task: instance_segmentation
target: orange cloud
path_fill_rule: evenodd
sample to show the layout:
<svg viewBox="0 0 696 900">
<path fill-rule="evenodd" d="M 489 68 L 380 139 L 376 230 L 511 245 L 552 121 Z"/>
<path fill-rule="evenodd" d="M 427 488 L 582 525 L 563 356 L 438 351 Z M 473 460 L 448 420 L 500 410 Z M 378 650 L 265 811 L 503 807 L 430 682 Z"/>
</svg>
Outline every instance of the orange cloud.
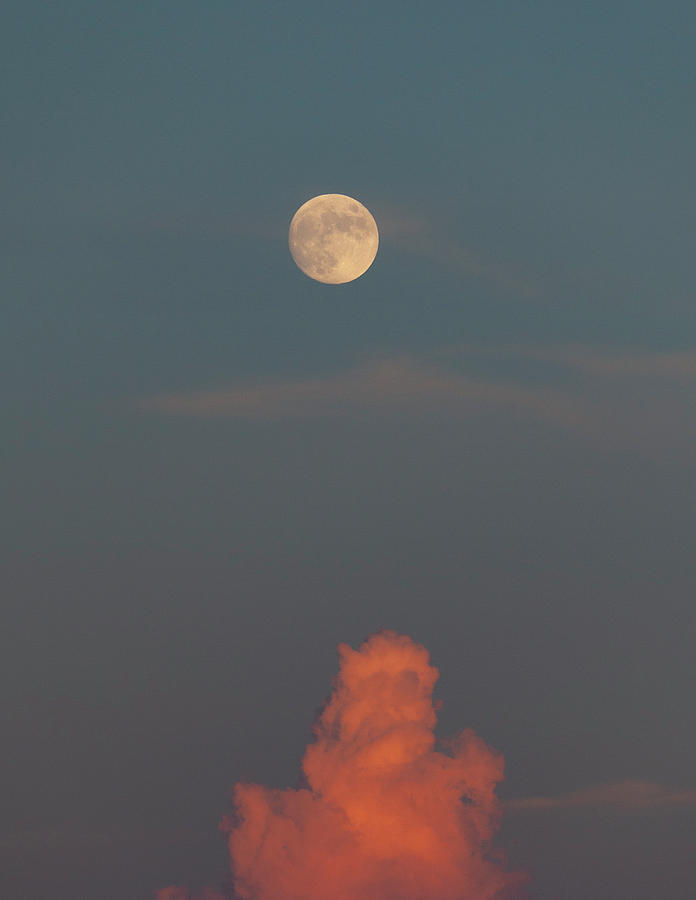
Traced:
<svg viewBox="0 0 696 900">
<path fill-rule="evenodd" d="M 306 786 L 296 790 L 276 790 L 253 784 L 237 784 L 234 795 L 237 817 L 222 824 L 228 835 L 235 890 L 242 900 L 365 900 L 501 900 L 518 891 L 524 876 L 507 871 L 491 844 L 501 813 L 494 789 L 503 776 L 503 759 L 471 731 L 465 731 L 438 750 L 433 731 L 437 719 L 431 695 L 439 673 L 430 663 L 427 651 L 409 638 L 389 631 L 372 636 L 356 651 L 345 645 L 339 646 L 340 669 L 329 698 L 314 728 L 315 741 L 306 750 L 302 766 Z"/>
<path fill-rule="evenodd" d="M 156 895 L 156 900 L 190 900 L 191 894 L 186 887 L 169 886 L 158 891 Z"/>
<path fill-rule="evenodd" d="M 209 888 L 204 888 L 196 892 L 190 892 L 186 887 L 172 886 L 158 890 L 155 900 L 225 900 L 225 895 L 215 889 Z"/>
</svg>

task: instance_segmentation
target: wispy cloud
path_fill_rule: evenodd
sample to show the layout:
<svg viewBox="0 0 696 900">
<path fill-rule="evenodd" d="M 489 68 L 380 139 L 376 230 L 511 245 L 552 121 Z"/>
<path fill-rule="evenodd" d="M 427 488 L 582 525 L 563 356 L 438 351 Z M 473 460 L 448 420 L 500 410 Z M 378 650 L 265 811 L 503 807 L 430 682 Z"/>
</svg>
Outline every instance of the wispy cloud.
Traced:
<svg viewBox="0 0 696 900">
<path fill-rule="evenodd" d="M 640 781 L 625 781 L 590 787 L 555 796 L 533 796 L 509 800 L 505 805 L 508 810 L 560 810 L 581 808 L 618 810 L 623 811 L 636 811 L 656 809 L 696 808 L 696 790 L 683 790 L 669 788 L 652 782 Z"/>
<path fill-rule="evenodd" d="M 565 394 L 553 388 L 541 386 L 529 387 L 510 382 L 466 376 L 413 357 L 402 356 L 365 363 L 342 373 L 295 380 L 242 384 L 218 390 L 152 396 L 139 401 L 142 409 L 175 415 L 271 420 L 351 415 L 357 413 L 414 413 L 443 410 L 455 415 L 464 415 L 480 410 L 502 410 L 514 415 L 551 422 L 575 429 L 586 429 L 591 412 L 581 401 L 570 402 Z"/>
<path fill-rule="evenodd" d="M 696 351 L 678 351 L 662 353 L 616 351 L 610 352 L 579 348 L 570 348 L 555 354 L 556 359 L 591 375 L 624 378 L 643 378 L 689 380 L 696 379 Z"/>
<path fill-rule="evenodd" d="M 508 345 L 481 347 L 466 345 L 455 345 L 442 348 L 435 354 L 441 358 L 471 357 L 476 358 L 530 360 L 551 363 L 558 367 L 592 376 L 634 379 L 646 378 L 690 381 L 696 378 L 696 350 L 685 350 L 662 352 L 599 348 L 574 344 L 553 346 L 520 346 Z"/>
<path fill-rule="evenodd" d="M 527 299 L 535 298 L 541 295 L 542 289 L 538 279 L 523 271 L 520 266 L 495 258 L 481 250 L 466 245 L 463 241 L 454 239 L 447 224 L 432 217 L 392 208 L 375 209 L 382 240 L 410 254 L 414 254 L 451 270 L 458 271 L 478 279 L 491 282 L 504 289 Z"/>
<path fill-rule="evenodd" d="M 491 413 L 515 421 L 533 421 L 567 432 L 602 449 L 634 452 L 654 458 L 691 453 L 696 439 L 696 352 L 654 353 L 599 350 L 587 347 L 494 347 L 484 348 L 448 347 L 425 354 L 392 356 L 361 363 L 341 372 L 298 378 L 239 382 L 218 389 L 154 395 L 138 400 L 139 409 L 164 415 L 266 421 L 351 417 L 423 416 L 433 412 L 456 419 Z"/>
</svg>

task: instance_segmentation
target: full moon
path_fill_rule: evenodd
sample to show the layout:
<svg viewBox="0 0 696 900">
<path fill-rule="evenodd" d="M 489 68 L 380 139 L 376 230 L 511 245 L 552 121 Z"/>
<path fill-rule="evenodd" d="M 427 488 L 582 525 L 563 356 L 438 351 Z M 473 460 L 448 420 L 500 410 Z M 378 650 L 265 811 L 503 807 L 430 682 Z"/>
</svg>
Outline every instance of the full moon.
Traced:
<svg viewBox="0 0 696 900">
<path fill-rule="evenodd" d="M 353 198 L 340 194 L 323 194 L 310 199 L 300 207 L 292 218 L 289 231 L 289 248 L 295 263 L 310 278 L 328 284 L 341 284 L 357 279 L 370 267 L 377 253 L 379 241 L 378 229 L 374 218 L 365 206 Z"/>
</svg>

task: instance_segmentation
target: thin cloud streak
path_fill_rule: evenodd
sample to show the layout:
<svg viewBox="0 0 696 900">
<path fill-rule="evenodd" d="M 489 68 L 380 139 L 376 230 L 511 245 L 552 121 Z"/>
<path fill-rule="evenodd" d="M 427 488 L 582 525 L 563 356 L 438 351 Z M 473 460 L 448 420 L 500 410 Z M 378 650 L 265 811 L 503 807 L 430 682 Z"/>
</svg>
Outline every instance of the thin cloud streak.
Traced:
<svg viewBox="0 0 696 900">
<path fill-rule="evenodd" d="M 135 401 L 140 411 L 180 417 L 225 418 L 243 421 L 280 421 L 328 418 L 418 416 L 435 414 L 462 419 L 492 413 L 516 421 L 536 422 L 565 432 L 602 450 L 636 453 L 657 460 L 675 457 L 692 459 L 696 428 L 693 410 L 696 399 L 696 352 L 653 353 L 597 350 L 591 347 L 470 347 L 454 346 L 419 355 L 401 355 L 364 362 L 342 372 L 297 379 L 238 383 L 221 389 L 154 395 Z M 501 374 L 491 374 L 492 362 Z"/>
<path fill-rule="evenodd" d="M 381 238 L 399 250 L 419 256 L 453 271 L 459 271 L 476 278 L 493 283 L 499 287 L 528 299 L 541 297 L 542 289 L 538 281 L 509 264 L 485 257 L 482 253 L 453 240 L 443 227 L 438 228 L 436 223 L 413 213 L 381 208 L 376 205 L 374 212 L 377 219 Z"/>
<path fill-rule="evenodd" d="M 688 381 L 696 378 L 696 351 L 689 350 L 664 352 L 609 350 L 571 344 L 553 347 L 517 346 L 508 345 L 488 347 L 478 347 L 470 345 L 455 345 L 442 348 L 434 354 L 437 358 L 448 359 L 467 357 L 478 358 L 530 360 L 551 363 L 568 370 L 599 377 L 673 379 Z"/>
<path fill-rule="evenodd" d="M 696 351 L 680 351 L 664 353 L 636 352 L 621 352 L 609 353 L 589 350 L 571 349 L 564 355 L 559 355 L 557 359 L 591 375 L 627 378 L 643 378 L 691 380 L 696 378 Z"/>
<path fill-rule="evenodd" d="M 521 417 L 546 422 L 576 431 L 590 431 L 594 423 L 593 408 L 578 398 L 574 400 L 562 391 L 542 386 L 530 387 L 509 382 L 473 377 L 446 370 L 413 357 L 397 357 L 363 364 L 342 373 L 299 380 L 248 384 L 219 390 L 152 396 L 139 401 L 140 409 L 173 415 L 268 420 L 337 417 L 356 414 L 423 413 L 441 410 L 453 415 L 467 415 L 477 411 L 498 410 Z"/>
<path fill-rule="evenodd" d="M 652 782 L 627 780 L 622 782 L 599 785 L 555 796 L 533 796 L 506 801 L 505 808 L 509 811 L 561 810 L 572 809 L 605 809 L 621 811 L 635 811 L 686 808 L 696 808 L 696 790 L 682 790 L 672 789 Z"/>
</svg>

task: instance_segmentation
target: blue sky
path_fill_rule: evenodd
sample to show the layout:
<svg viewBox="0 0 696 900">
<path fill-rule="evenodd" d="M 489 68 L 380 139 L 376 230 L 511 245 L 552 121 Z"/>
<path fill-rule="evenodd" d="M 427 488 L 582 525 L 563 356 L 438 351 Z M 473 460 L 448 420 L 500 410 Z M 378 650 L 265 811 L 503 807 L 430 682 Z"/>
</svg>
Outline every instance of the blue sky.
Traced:
<svg viewBox="0 0 696 900">
<path fill-rule="evenodd" d="M 339 640 L 355 644 L 382 626 L 404 631 L 427 646 L 442 673 L 443 733 L 471 726 L 506 755 L 509 853 L 533 871 L 535 897 L 639 899 L 692 895 L 694 715 L 693 711 L 696 335 L 693 275 L 696 15 L 692 3 L 327 3 L 207 2 L 10 2 L 2 29 L 2 325 L 5 623 L 2 636 L 3 702 L 9 714 L 0 833 L 8 897 L 145 898 L 165 883 L 213 881 L 226 866 L 216 827 L 233 783 L 244 776 L 280 786 L 293 783 L 314 712 L 329 688 Z M 313 283 L 294 266 L 286 245 L 289 220 L 306 198 L 325 192 L 350 193 L 372 210 L 380 229 L 380 253 L 365 277 L 340 287 Z"/>
</svg>

